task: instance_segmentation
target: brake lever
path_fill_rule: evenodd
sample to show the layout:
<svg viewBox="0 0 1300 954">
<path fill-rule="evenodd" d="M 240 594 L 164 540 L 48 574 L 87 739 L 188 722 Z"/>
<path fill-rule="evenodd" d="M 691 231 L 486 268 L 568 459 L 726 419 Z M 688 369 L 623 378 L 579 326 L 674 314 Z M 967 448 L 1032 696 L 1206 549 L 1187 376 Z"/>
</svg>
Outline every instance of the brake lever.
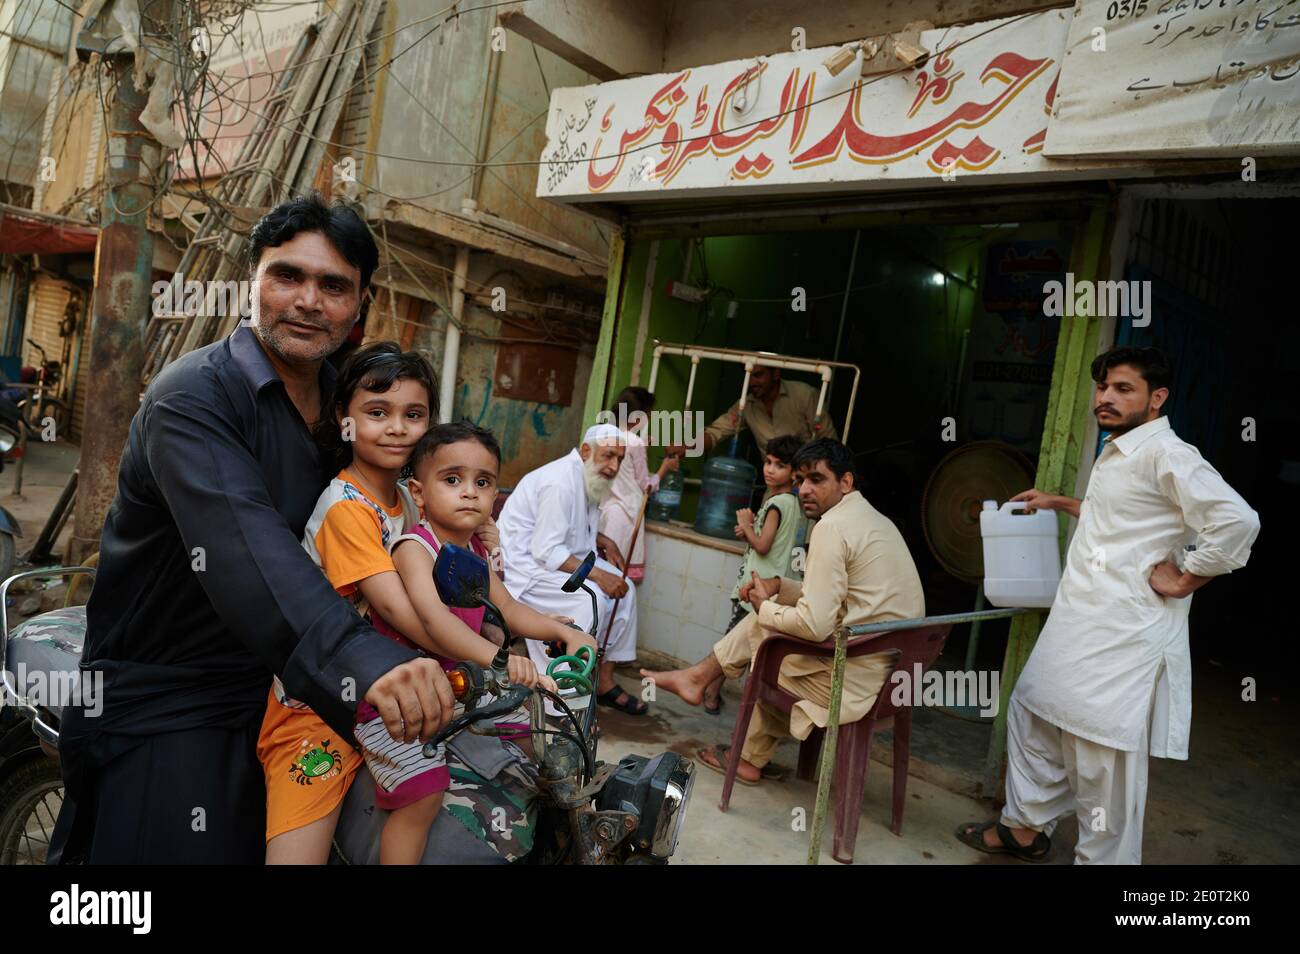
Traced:
<svg viewBox="0 0 1300 954">
<path fill-rule="evenodd" d="M 466 712 L 449 723 L 422 747 L 422 753 L 425 758 L 435 757 L 437 747 L 450 737 L 475 722 L 500 716 L 515 711 L 527 700 L 532 690 L 524 686 L 513 685 L 500 698 Z"/>
</svg>

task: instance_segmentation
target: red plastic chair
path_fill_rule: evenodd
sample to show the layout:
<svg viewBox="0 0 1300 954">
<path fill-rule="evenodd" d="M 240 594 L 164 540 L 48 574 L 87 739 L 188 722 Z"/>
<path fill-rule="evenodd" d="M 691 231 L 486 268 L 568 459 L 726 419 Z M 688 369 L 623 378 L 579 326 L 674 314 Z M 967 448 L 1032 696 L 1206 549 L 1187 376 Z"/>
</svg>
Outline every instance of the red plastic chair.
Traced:
<svg viewBox="0 0 1300 954">
<path fill-rule="evenodd" d="M 861 810 L 863 791 L 874 734 L 893 729 L 893 791 L 891 832 L 900 835 L 906 795 L 911 729 L 911 706 L 895 707 L 892 702 L 892 673 L 900 668 L 911 674 L 919 662 L 923 671 L 939 656 L 952 627 L 946 624 L 854 636 L 847 643 L 848 659 L 884 652 L 896 652 L 893 668 L 887 676 L 872 708 L 860 721 L 840 725 L 834 770 L 835 804 L 835 831 L 832 855 L 837 862 L 852 863 Z M 778 685 L 777 678 L 784 658 L 791 655 L 834 657 L 834 639 L 813 643 L 775 632 L 760 644 L 744 691 L 733 734 L 720 805 L 721 811 L 727 811 L 741 754 L 754 705 L 760 700 L 788 714 L 799 699 Z M 798 778 L 816 778 L 823 730 L 817 729 L 800 745 Z"/>
<path fill-rule="evenodd" d="M 499 520 L 502 509 L 513 488 L 499 488 L 492 510 L 492 516 L 493 520 Z"/>
</svg>

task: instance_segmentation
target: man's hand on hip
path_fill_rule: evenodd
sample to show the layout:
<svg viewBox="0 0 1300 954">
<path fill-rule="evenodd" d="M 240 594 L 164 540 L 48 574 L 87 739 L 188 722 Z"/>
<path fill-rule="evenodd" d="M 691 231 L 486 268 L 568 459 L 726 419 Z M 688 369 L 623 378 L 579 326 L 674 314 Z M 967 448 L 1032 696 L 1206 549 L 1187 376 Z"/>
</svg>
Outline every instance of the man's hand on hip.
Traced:
<svg viewBox="0 0 1300 954">
<path fill-rule="evenodd" d="M 372 684 L 364 699 L 378 711 L 393 740 L 402 742 L 427 741 L 452 719 L 454 696 L 441 666 L 436 660 L 422 657 L 408 661 L 390 670 Z"/>
<path fill-rule="evenodd" d="M 620 598 L 627 594 L 628 584 L 618 576 L 607 571 L 599 569 L 593 569 L 588 578 L 610 598 Z"/>
<path fill-rule="evenodd" d="M 1190 595 L 1210 580 L 1213 577 L 1202 577 L 1179 570 L 1176 564 L 1170 561 L 1163 561 L 1154 567 L 1149 577 L 1149 583 L 1153 590 L 1165 597 L 1181 599 Z"/>
</svg>

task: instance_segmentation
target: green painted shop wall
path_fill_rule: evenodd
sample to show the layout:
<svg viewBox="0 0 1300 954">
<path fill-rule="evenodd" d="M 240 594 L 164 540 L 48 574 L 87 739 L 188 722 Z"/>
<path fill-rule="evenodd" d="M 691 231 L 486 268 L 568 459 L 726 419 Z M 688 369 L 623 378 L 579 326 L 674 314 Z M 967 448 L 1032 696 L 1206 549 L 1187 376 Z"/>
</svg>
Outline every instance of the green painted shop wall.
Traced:
<svg viewBox="0 0 1300 954">
<path fill-rule="evenodd" d="M 929 233 L 862 232 L 851 283 L 848 274 L 854 234 L 853 230 L 719 237 L 698 240 L 688 275 L 683 272 L 688 239 L 637 240 L 629 243 L 620 318 L 615 334 L 607 400 L 629 383 L 648 384 L 655 340 L 770 351 L 801 357 L 832 359 L 847 281 L 851 284 L 840 349 L 841 360 L 859 363 L 863 371 L 849 443 L 860 451 L 910 439 L 922 431 L 939 436 L 942 418 L 950 412 L 962 335 L 969 326 L 975 295 L 967 283 L 976 277 L 986 235 L 976 234 L 931 250 Z M 707 423 L 737 400 L 744 375 L 741 366 L 703 361 L 698 372 L 693 404 Z M 670 355 L 662 360 L 656 389 L 659 409 L 680 409 L 684 401 L 690 361 Z M 852 385 L 852 372 L 836 372 L 829 411 L 841 432 Z M 670 279 L 716 289 L 704 304 L 685 303 L 666 294 Z M 647 289 L 646 275 L 653 243 L 657 242 L 653 280 Z M 688 493 L 680 517 L 694 518 L 694 494 Z M 686 476 L 700 477 L 702 460 L 687 460 Z M 792 372 L 787 377 L 819 386 L 815 376 Z M 639 329 L 646 293 L 650 295 L 646 330 Z M 803 289 L 804 310 L 793 309 L 795 288 Z M 632 378 L 638 338 L 642 338 L 638 378 Z M 727 318 L 728 305 L 735 301 L 735 317 Z M 652 467 L 661 457 L 651 449 Z"/>
</svg>

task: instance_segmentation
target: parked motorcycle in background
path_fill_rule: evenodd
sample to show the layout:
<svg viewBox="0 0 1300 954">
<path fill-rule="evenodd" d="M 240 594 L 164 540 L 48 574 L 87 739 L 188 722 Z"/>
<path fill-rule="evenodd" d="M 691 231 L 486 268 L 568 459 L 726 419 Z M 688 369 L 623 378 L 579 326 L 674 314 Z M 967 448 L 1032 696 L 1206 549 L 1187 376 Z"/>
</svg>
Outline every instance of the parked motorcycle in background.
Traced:
<svg viewBox="0 0 1300 954">
<path fill-rule="evenodd" d="M 3 473 L 5 456 L 22 443 L 23 424 L 19 407 L 6 397 L 0 394 L 0 473 Z M 13 571 L 17 557 L 16 537 L 23 535 L 17 521 L 7 509 L 0 507 L 0 579 L 7 579 Z"/>
</svg>

